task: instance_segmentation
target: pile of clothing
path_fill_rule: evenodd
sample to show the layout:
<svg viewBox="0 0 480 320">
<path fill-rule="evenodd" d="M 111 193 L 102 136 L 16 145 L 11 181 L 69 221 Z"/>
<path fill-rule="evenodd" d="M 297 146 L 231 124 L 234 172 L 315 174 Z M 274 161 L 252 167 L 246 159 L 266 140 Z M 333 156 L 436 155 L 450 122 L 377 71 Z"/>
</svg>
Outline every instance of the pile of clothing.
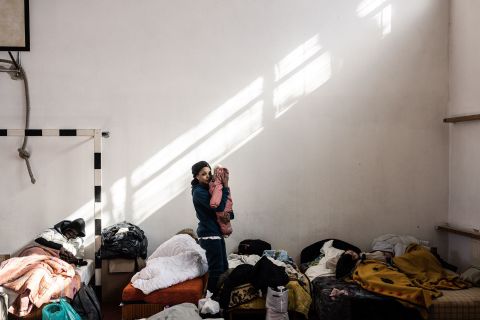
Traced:
<svg viewBox="0 0 480 320">
<path fill-rule="evenodd" d="M 143 231 L 136 225 L 126 222 L 121 222 L 108 227 L 102 230 L 102 245 L 100 251 L 100 255 L 102 259 L 124 258 L 129 259 L 134 259 L 139 257 L 143 259 L 147 258 L 147 253 L 148 241 Z"/>
</svg>

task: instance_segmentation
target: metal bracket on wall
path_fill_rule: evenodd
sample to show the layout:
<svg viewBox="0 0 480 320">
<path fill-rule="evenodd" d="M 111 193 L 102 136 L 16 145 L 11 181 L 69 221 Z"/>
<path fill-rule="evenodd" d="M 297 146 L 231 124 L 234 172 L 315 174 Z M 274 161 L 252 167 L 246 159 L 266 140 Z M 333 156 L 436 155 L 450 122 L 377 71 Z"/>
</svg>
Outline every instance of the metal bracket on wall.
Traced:
<svg viewBox="0 0 480 320">
<path fill-rule="evenodd" d="M 0 72 L 4 72 L 9 73 L 10 76 L 12 80 L 23 80 L 21 71 L 21 67 L 20 52 L 17 52 L 17 59 L 15 59 L 10 51 L 8 53 L 10 57 L 11 61 L 0 59 L 0 62 L 2 62 L 10 64 L 10 68 L 7 68 L 0 66 Z"/>
</svg>

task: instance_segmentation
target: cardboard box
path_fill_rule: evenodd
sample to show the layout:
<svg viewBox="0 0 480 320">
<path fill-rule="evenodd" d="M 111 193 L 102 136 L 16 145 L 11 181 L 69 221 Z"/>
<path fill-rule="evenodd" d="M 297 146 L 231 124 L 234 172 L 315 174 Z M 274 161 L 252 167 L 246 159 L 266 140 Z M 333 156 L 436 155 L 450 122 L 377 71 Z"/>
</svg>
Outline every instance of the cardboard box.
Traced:
<svg viewBox="0 0 480 320">
<path fill-rule="evenodd" d="M 135 273 L 145 266 L 145 261 L 140 258 L 135 259 L 102 259 L 102 301 L 117 304 L 121 302 L 121 299 L 123 288 L 128 284 Z"/>
</svg>

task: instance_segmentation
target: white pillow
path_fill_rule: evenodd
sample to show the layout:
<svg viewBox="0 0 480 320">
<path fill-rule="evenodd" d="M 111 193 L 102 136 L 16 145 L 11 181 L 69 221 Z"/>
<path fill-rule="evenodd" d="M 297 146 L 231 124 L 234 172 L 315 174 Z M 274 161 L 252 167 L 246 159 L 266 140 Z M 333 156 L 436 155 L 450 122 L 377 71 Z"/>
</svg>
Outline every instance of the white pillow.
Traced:
<svg viewBox="0 0 480 320">
<path fill-rule="evenodd" d="M 330 241 L 325 242 L 321 250 L 325 255 L 326 265 L 327 268 L 331 269 L 335 269 L 337 262 L 339 258 L 344 252 L 344 250 L 337 249 L 332 246 L 333 242 L 333 240 L 328 240 Z"/>
<path fill-rule="evenodd" d="M 480 285 L 480 267 L 478 266 L 471 266 L 471 267 L 461 274 L 460 277 L 463 280 L 467 281 L 471 283 L 475 286 L 479 287 Z"/>
</svg>

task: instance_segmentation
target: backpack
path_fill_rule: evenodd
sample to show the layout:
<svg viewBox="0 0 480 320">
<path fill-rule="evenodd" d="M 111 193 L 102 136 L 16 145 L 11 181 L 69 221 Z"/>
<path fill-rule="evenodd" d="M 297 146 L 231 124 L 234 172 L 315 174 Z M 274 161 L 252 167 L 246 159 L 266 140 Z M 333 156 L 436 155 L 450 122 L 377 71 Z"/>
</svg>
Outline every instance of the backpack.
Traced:
<svg viewBox="0 0 480 320">
<path fill-rule="evenodd" d="M 100 304 L 96 295 L 93 289 L 89 285 L 84 284 L 79 290 L 76 294 L 72 302 L 72 306 L 82 319 L 93 320 L 101 320 L 101 309 Z"/>
<path fill-rule="evenodd" d="M 269 243 L 262 240 L 257 239 L 255 240 L 251 239 L 242 240 L 239 244 L 238 250 L 238 254 L 243 255 L 248 255 L 253 254 L 261 256 L 263 255 L 264 250 L 271 250 L 271 246 Z"/>
</svg>

